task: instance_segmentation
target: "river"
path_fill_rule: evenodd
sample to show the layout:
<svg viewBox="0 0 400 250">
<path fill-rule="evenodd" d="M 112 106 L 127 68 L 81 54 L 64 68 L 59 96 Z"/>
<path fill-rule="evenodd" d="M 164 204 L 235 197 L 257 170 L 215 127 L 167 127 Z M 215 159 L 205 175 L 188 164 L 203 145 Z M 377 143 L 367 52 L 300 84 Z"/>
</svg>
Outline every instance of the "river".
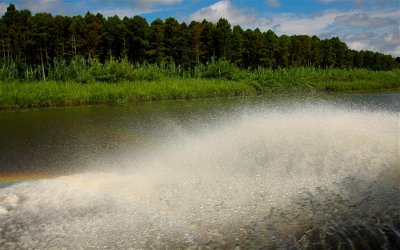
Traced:
<svg viewBox="0 0 400 250">
<path fill-rule="evenodd" d="M 233 248 L 237 247 L 256 248 L 347 246 L 365 247 L 384 246 L 400 246 L 400 185 L 399 126 L 400 92 L 383 92 L 381 93 L 337 94 L 316 96 L 310 95 L 277 95 L 257 97 L 138 103 L 130 105 L 8 111 L 0 112 L 0 249 L 36 248 L 40 249 L 57 248 L 76 249 L 107 248 L 117 249 L 158 248 Z"/>
</svg>

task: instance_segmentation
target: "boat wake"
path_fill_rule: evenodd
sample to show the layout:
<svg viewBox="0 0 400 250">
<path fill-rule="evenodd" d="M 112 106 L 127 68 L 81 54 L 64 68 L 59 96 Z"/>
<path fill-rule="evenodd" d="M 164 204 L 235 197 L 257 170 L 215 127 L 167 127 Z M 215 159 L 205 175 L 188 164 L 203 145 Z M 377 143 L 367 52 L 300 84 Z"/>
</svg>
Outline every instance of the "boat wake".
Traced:
<svg viewBox="0 0 400 250">
<path fill-rule="evenodd" d="M 117 167 L 100 166 L 103 170 L 15 184 L 0 189 L 0 249 L 36 248 L 42 249 L 53 248 L 81 249 L 92 248 L 159 248 L 218 247 L 233 248 L 237 246 L 249 248 L 270 247 L 348 247 L 371 248 L 384 246 L 389 249 L 400 246 L 400 195 L 399 118 L 397 113 L 386 111 L 368 111 L 323 105 L 316 107 L 303 105 L 295 108 L 249 111 L 209 126 L 204 124 L 201 130 L 188 133 L 153 148 L 141 159 L 131 159 L 128 154 L 126 162 Z"/>
</svg>

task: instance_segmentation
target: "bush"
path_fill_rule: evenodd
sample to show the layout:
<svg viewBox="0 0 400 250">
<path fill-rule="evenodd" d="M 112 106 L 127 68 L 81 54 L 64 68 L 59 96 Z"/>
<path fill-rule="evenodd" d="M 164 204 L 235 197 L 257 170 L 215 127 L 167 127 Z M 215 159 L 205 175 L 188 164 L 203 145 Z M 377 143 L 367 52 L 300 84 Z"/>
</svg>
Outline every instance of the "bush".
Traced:
<svg viewBox="0 0 400 250">
<path fill-rule="evenodd" d="M 195 71 L 195 75 L 196 75 L 203 78 L 221 78 L 229 80 L 239 80 L 243 74 L 241 74 L 240 69 L 232 63 L 229 62 L 225 60 L 218 60 L 218 61 L 210 63 L 209 64 L 196 66 Z"/>
</svg>

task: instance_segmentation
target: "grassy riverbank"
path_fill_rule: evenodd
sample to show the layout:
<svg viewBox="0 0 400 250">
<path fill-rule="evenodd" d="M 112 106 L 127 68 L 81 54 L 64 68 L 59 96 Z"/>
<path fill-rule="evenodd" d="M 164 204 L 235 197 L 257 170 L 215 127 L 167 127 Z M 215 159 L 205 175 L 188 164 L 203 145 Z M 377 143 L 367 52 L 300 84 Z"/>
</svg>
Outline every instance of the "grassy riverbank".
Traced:
<svg viewBox="0 0 400 250">
<path fill-rule="evenodd" d="M 125 61 L 111 61 L 101 64 L 95 60 L 76 60 L 70 64 L 56 63 L 53 67 L 48 69 L 45 79 L 40 79 L 40 70 L 30 69 L 21 72 L 12 64 L 7 65 L 3 64 L 0 68 L 0 108 L 87 105 L 109 103 L 123 103 L 152 100 L 183 99 L 252 95 L 276 92 L 296 92 L 305 91 L 322 92 L 396 89 L 400 88 L 400 70 L 386 71 L 374 71 L 362 69 L 324 69 L 306 68 L 242 70 L 229 63 L 221 61 L 206 65 L 201 65 L 191 69 L 183 69 L 172 64 L 166 65 L 132 65 Z"/>
<path fill-rule="evenodd" d="M 4 108 L 21 107 L 69 106 L 111 103 L 124 103 L 138 101 L 180 99 L 187 99 L 211 97 L 223 97 L 245 95 L 252 95 L 256 93 L 255 89 L 244 82 L 236 82 L 227 80 L 181 79 L 176 79 L 171 78 L 157 81 L 126 81 L 118 83 L 108 83 L 96 82 L 84 84 L 73 82 L 37 82 L 21 83 L 17 82 L 7 83 L 0 83 L 0 107 Z"/>
</svg>

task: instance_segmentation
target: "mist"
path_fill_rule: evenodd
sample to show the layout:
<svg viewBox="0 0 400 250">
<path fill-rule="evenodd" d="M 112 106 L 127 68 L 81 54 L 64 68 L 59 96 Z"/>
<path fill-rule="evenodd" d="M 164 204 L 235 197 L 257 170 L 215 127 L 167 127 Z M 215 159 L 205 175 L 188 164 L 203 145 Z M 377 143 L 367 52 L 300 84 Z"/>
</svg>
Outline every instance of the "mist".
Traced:
<svg viewBox="0 0 400 250">
<path fill-rule="evenodd" d="M 200 119 L 186 127 L 173 122 L 168 122 L 168 134 L 159 133 L 157 143 L 148 143 L 142 149 L 141 154 L 131 153 L 128 146 L 118 154 L 119 160 L 111 165 L 109 161 L 92 161 L 96 166 L 82 172 L 57 176 L 53 178 L 17 183 L 0 189 L 0 248 L 14 249 L 23 248 L 59 248 L 76 249 L 99 248 L 161 248 L 220 247 L 272 248 L 340 246 L 373 247 L 373 244 L 395 246 L 399 244 L 400 198 L 399 115 L 393 111 L 354 108 L 331 104 L 308 105 L 302 104 L 232 110 L 214 119 Z"/>
</svg>

